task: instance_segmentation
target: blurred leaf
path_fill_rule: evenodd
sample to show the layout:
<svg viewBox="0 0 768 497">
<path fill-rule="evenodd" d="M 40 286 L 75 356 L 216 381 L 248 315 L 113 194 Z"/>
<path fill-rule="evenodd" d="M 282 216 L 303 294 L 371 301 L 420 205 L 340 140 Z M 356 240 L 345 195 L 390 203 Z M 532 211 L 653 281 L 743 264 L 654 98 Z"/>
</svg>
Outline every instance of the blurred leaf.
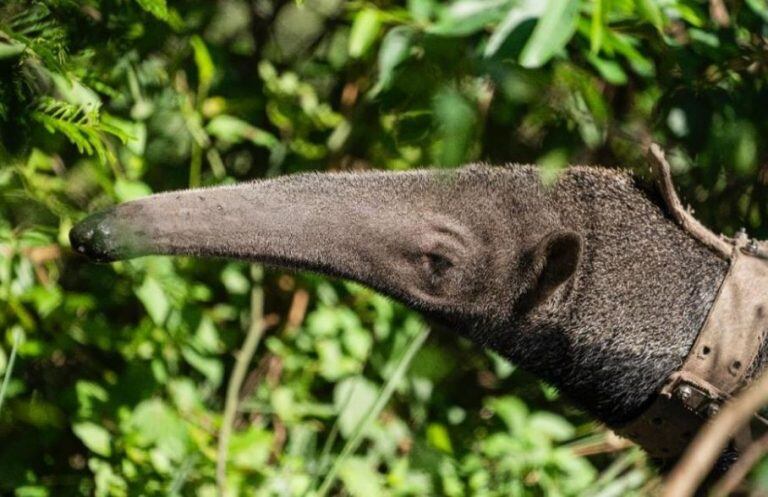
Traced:
<svg viewBox="0 0 768 497">
<path fill-rule="evenodd" d="M 514 30 L 524 22 L 531 19 L 537 19 L 543 14 L 547 5 L 545 1 L 539 0 L 520 0 L 513 3 L 503 20 L 497 25 L 489 39 L 484 51 L 484 56 L 489 57 L 495 55 L 500 48 Z"/>
<path fill-rule="evenodd" d="M 400 26 L 392 29 L 386 34 L 379 49 L 378 62 L 378 80 L 372 92 L 374 95 L 384 89 L 389 87 L 394 76 L 394 71 L 400 63 L 407 59 L 411 48 L 413 38 L 415 33 L 411 28 L 404 26 Z"/>
<path fill-rule="evenodd" d="M 90 450 L 95 453 L 106 457 L 110 456 L 112 452 L 110 443 L 111 437 L 108 431 L 104 428 L 92 422 L 80 422 L 73 425 L 72 429 L 77 436 L 86 446 Z"/>
<path fill-rule="evenodd" d="M 171 305 L 163 289 L 157 281 L 151 277 L 146 277 L 140 287 L 135 290 L 136 295 L 143 304 L 153 321 L 160 326 L 164 323 L 167 316 L 171 308 Z"/>
<path fill-rule="evenodd" d="M 138 199 L 152 194 L 151 190 L 144 182 L 127 180 L 119 177 L 115 182 L 114 186 L 116 198 L 121 202 L 125 202 Z"/>
<path fill-rule="evenodd" d="M 272 149 L 279 143 L 277 138 L 270 133 L 247 123 L 235 117 L 223 114 L 215 117 L 207 124 L 206 129 L 208 133 L 224 141 L 231 143 L 238 143 L 242 141 L 249 141 L 255 145 Z"/>
<path fill-rule="evenodd" d="M 469 149 L 476 122 L 476 115 L 474 109 L 462 94 L 452 89 L 445 89 L 436 96 L 433 103 L 434 109 L 434 120 L 440 131 L 440 140 L 437 144 L 438 150 L 436 164 L 442 167 L 454 167 L 465 161 L 469 154 Z"/>
<path fill-rule="evenodd" d="M 367 54 L 377 38 L 381 27 L 381 18 L 378 10 L 370 8 L 362 10 L 355 15 L 350 34 L 348 47 L 349 55 L 354 58 L 360 58 Z"/>
<path fill-rule="evenodd" d="M 444 425 L 436 423 L 431 423 L 427 428 L 427 439 L 430 445 L 441 451 L 451 454 L 453 453 L 453 449 L 450 437 L 446 428 Z"/>
<path fill-rule="evenodd" d="M 529 40 L 523 49 L 520 58 L 521 65 L 528 68 L 533 68 L 542 66 L 563 49 L 570 40 L 576 29 L 579 11 L 579 0 L 547 0 L 547 7 L 543 15 L 539 20 Z"/>
<path fill-rule="evenodd" d="M 532 414 L 528 424 L 530 431 L 542 435 L 553 441 L 564 441 L 573 437 L 575 433 L 574 427 L 563 418 L 554 414 L 545 412 L 538 412 Z"/>
<path fill-rule="evenodd" d="M 768 1 L 764 0 L 746 0 L 746 3 L 751 10 L 757 14 L 762 18 L 763 22 L 768 24 Z"/>
<path fill-rule="evenodd" d="M 345 461 L 339 471 L 339 476 L 349 494 L 355 497 L 367 497 L 385 495 L 382 484 L 381 477 L 376 470 L 375 472 L 368 461 L 362 458 L 352 457 Z"/>
<path fill-rule="evenodd" d="M 657 0 L 637 0 L 637 6 L 638 12 L 642 18 L 651 24 L 660 32 L 663 30 L 664 22 L 664 18 L 661 9 L 657 3 Z"/>
<path fill-rule="evenodd" d="M 337 384 L 334 390 L 334 405 L 339 412 L 338 421 L 341 434 L 346 438 L 352 435 L 355 429 L 366 416 L 375 403 L 378 392 L 376 386 L 364 377 L 359 376 L 355 376 L 343 380 Z"/>
<path fill-rule="evenodd" d="M 511 4 L 513 0 L 456 0 L 440 10 L 439 21 L 427 29 L 428 33 L 447 36 L 465 36 L 476 32 L 501 19 L 506 8 Z"/>
<path fill-rule="evenodd" d="M 199 85 L 201 95 L 197 97 L 202 101 L 205 97 L 213 81 L 215 74 L 215 66 L 204 41 L 198 36 L 194 36 L 190 39 L 190 43 L 193 49 L 195 62 L 198 70 Z"/>
<path fill-rule="evenodd" d="M 19 56 L 23 53 L 26 48 L 24 44 L 13 42 L 8 43 L 6 42 L 0 41 L 0 60 L 13 58 Z"/>
</svg>

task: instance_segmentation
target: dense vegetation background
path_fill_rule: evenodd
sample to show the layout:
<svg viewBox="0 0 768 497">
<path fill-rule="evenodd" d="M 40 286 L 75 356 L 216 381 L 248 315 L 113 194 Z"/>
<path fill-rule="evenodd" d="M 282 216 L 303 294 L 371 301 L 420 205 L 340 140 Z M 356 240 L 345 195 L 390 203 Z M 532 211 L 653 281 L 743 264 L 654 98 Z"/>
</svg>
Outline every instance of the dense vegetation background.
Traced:
<svg viewBox="0 0 768 497">
<path fill-rule="evenodd" d="M 469 161 L 540 163 L 546 180 L 569 162 L 645 170 L 642 143 L 652 137 L 666 146 L 684 196 L 709 225 L 730 233 L 741 226 L 766 237 L 768 154 L 768 7 L 766 0 L 420 0 L 396 1 L 288 0 L 44 0 L 10 1 L 0 4 L 0 331 L 0 494 L 22 496 L 216 495 L 217 444 L 229 379 L 247 329 L 266 328 L 254 358 L 245 371 L 226 461 L 228 495 L 472 496 L 645 495 L 659 482 L 638 451 L 619 441 L 527 374 L 447 333 L 424 334 L 425 323 L 399 305 L 359 286 L 234 262 L 154 258 L 95 266 L 71 253 L 66 234 L 87 212 L 153 192 L 306 171 L 378 168 L 453 167 Z M 756 471 L 758 485 L 768 473 Z"/>
</svg>

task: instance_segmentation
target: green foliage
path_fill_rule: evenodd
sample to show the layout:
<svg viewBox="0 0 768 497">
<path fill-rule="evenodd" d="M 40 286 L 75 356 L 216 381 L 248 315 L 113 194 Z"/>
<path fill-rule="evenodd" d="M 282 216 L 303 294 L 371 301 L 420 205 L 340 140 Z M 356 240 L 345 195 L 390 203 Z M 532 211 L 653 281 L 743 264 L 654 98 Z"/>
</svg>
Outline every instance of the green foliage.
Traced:
<svg viewBox="0 0 768 497">
<path fill-rule="evenodd" d="M 97 267 L 75 256 L 66 242 L 68 229 L 87 212 L 156 191 L 233 182 L 302 171 L 376 168 L 399 170 L 423 166 L 449 167 L 472 161 L 540 163 L 545 181 L 552 181 L 567 163 L 593 163 L 645 172 L 641 142 L 651 137 L 665 144 L 684 194 L 705 222 L 730 234 L 742 225 L 765 238 L 766 196 L 768 77 L 768 5 L 762 0 L 734 3 L 727 20 L 710 18 L 708 2 L 696 0 L 484 0 L 372 2 L 253 0 L 192 1 L 140 0 L 11 0 L 0 5 L 0 331 L 0 400 L 0 493 L 20 496 L 215 495 L 216 446 L 227 381 L 249 320 L 253 283 L 246 263 L 152 258 Z M 357 285 L 270 270 L 264 281 L 268 330 L 244 384 L 226 468 L 229 495 L 345 495 L 364 496 L 643 495 L 655 479 L 637 450 L 605 455 L 606 433 L 547 388 L 493 354 L 487 354 L 453 336 L 434 332 L 420 344 L 424 322 L 397 304 Z M 756 486 L 765 486 L 765 464 L 755 471 Z"/>
</svg>

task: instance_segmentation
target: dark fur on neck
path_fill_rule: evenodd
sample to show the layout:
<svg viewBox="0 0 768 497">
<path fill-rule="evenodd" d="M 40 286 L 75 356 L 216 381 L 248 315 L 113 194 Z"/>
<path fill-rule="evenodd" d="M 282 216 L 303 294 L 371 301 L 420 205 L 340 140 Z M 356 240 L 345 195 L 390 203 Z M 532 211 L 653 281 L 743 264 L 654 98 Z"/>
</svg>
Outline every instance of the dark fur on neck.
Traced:
<svg viewBox="0 0 768 497">
<path fill-rule="evenodd" d="M 627 174 L 598 169 L 570 168 L 546 195 L 548 208 L 556 212 L 564 226 L 581 234 L 585 243 L 580 267 L 572 282 L 550 305 L 519 318 L 513 325 L 518 329 L 492 345 L 512 360 L 557 385 L 575 402 L 610 425 L 618 425 L 636 417 L 647 405 L 668 375 L 680 367 L 705 319 L 727 270 L 727 264 L 687 234 L 671 220 L 658 196 Z M 535 169 L 519 168 L 519 174 L 538 174 Z"/>
</svg>

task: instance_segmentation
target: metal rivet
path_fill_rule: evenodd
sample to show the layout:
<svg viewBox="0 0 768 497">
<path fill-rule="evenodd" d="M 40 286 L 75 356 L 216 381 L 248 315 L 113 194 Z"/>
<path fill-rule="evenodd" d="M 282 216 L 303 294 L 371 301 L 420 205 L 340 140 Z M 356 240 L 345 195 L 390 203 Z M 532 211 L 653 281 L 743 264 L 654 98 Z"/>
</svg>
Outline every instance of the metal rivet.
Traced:
<svg viewBox="0 0 768 497">
<path fill-rule="evenodd" d="M 749 254 L 754 255 L 758 253 L 758 249 L 759 249 L 757 242 L 755 239 L 751 239 L 748 243 L 745 248 L 745 251 Z"/>
<path fill-rule="evenodd" d="M 706 411 L 707 416 L 712 417 L 716 416 L 719 412 L 720 408 L 719 404 L 712 402 L 707 406 Z"/>
<path fill-rule="evenodd" d="M 684 402 L 688 401 L 691 397 L 693 393 L 691 388 L 689 386 L 685 385 L 677 389 L 676 394 L 679 399 Z"/>
</svg>

